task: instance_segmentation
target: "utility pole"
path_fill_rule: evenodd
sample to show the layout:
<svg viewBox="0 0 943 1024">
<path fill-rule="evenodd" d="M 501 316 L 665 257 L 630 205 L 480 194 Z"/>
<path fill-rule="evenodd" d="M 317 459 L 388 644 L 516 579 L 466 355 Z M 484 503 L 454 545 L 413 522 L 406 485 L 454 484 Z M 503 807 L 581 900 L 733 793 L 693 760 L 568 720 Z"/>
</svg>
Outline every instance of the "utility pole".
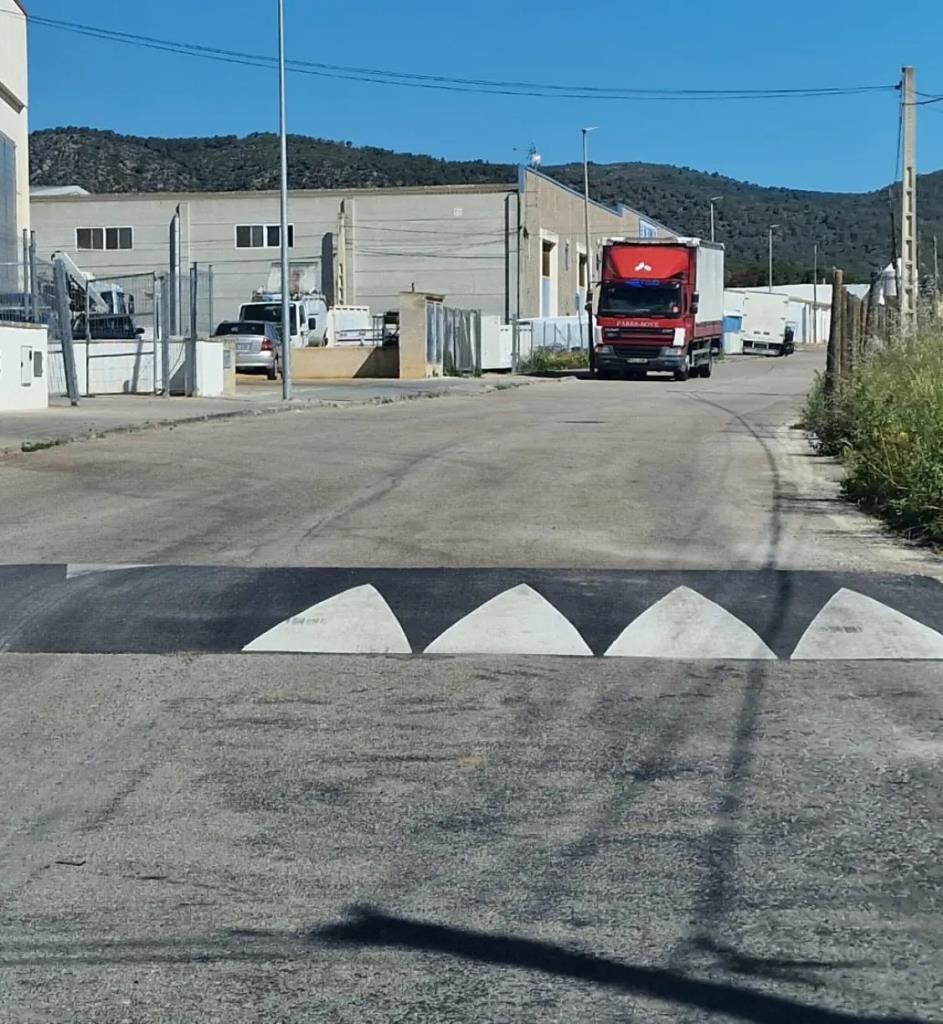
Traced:
<svg viewBox="0 0 943 1024">
<path fill-rule="evenodd" d="M 778 228 L 779 224 L 771 224 L 768 229 L 768 291 L 772 293 L 773 287 L 773 235 L 774 229 Z"/>
<path fill-rule="evenodd" d="M 286 79 L 284 0 L 278 0 L 279 104 L 280 162 L 280 231 L 281 265 L 282 328 L 281 349 L 282 393 L 283 400 L 290 400 L 292 393 L 291 360 L 291 337 L 288 224 L 287 201 L 288 182 L 287 163 Z"/>
<path fill-rule="evenodd" d="M 915 68 L 906 65 L 903 69 L 902 95 L 901 100 L 902 145 L 903 157 L 901 201 L 901 258 L 902 264 L 900 300 L 901 327 L 905 332 L 915 327 L 918 286 L 917 269 L 916 180 L 916 89 Z"/>
<path fill-rule="evenodd" d="M 818 340 L 818 319 L 817 296 L 818 258 L 818 245 L 816 241 L 813 248 L 813 344 L 817 346 Z"/>
<path fill-rule="evenodd" d="M 709 199 L 710 209 L 710 238 L 713 243 L 715 240 L 715 203 L 721 199 L 721 196 L 714 196 Z"/>
<path fill-rule="evenodd" d="M 594 369 L 593 321 L 591 309 L 593 290 L 592 270 L 593 266 L 593 253 L 590 236 L 588 160 L 587 137 L 590 132 L 597 130 L 597 126 L 581 128 L 584 181 L 584 227 L 586 254 L 586 268 L 587 342 L 590 371 Z"/>
<path fill-rule="evenodd" d="M 938 240 L 937 235 L 933 235 L 933 277 L 934 297 L 935 303 L 938 307 L 940 298 L 939 275 Z"/>
</svg>

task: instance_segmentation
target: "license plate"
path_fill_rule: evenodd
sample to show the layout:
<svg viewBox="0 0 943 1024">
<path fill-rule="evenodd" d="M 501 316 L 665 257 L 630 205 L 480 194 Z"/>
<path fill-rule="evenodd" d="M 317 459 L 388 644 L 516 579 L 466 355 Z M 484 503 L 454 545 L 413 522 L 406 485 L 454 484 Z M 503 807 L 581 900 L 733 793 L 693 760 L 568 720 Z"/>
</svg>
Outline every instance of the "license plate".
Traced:
<svg viewBox="0 0 943 1024">
<path fill-rule="evenodd" d="M 626 363 L 635 364 L 644 364 L 648 362 L 646 358 L 635 357 L 625 359 Z"/>
<path fill-rule="evenodd" d="M 252 342 L 237 342 L 237 352 L 242 353 L 248 353 L 252 352 L 254 346 Z"/>
</svg>

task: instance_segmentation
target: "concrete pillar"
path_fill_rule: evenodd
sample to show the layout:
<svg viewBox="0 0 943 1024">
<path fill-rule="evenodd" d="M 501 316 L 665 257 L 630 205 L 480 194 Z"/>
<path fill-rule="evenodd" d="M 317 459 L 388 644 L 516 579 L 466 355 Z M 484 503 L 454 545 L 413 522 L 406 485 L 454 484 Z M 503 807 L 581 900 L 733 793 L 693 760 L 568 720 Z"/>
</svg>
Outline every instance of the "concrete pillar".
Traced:
<svg viewBox="0 0 943 1024">
<path fill-rule="evenodd" d="M 399 326 L 399 379 L 424 379 L 432 375 L 437 369 L 427 360 L 426 317 L 426 308 L 427 302 L 443 303 L 444 296 L 417 292 L 401 292 L 399 306 L 400 319 Z M 441 365 L 437 370 L 441 374 Z"/>
</svg>

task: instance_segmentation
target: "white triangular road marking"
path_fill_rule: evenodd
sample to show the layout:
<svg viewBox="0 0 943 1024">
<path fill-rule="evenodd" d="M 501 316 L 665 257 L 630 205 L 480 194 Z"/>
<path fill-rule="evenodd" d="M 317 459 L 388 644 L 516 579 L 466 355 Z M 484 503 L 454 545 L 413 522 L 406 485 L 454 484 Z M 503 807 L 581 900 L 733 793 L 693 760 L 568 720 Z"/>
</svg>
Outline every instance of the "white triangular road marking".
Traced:
<svg viewBox="0 0 943 1024">
<path fill-rule="evenodd" d="M 627 626 L 605 653 L 610 657 L 640 657 L 670 659 L 718 660 L 723 659 L 776 660 L 776 656 L 753 630 L 721 606 L 685 586 L 680 586 L 653 605 Z"/>
<path fill-rule="evenodd" d="M 249 652 L 346 653 L 370 653 L 411 654 L 411 646 L 398 620 L 380 593 L 371 584 L 350 589 L 323 601 L 281 622 L 245 646 L 243 650 Z"/>
<path fill-rule="evenodd" d="M 826 604 L 810 624 L 792 654 L 792 660 L 872 660 L 876 659 L 931 660 L 943 659 L 943 635 L 927 626 L 880 602 L 852 590 L 841 588 Z"/>
<path fill-rule="evenodd" d="M 521 584 L 494 597 L 451 626 L 426 648 L 426 654 L 522 654 L 592 656 L 592 652 L 572 623 L 548 601 L 528 585 Z"/>
<path fill-rule="evenodd" d="M 73 579 L 92 574 L 151 567 L 147 564 L 128 564 L 90 563 L 86 564 L 78 563 L 66 565 L 66 580 Z"/>
</svg>

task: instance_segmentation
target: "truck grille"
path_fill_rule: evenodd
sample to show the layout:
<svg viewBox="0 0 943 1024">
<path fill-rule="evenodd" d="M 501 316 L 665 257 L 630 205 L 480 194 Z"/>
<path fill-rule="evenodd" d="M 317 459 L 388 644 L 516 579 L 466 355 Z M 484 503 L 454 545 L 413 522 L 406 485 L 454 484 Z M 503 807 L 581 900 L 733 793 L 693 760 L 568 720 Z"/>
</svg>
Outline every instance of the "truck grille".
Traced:
<svg viewBox="0 0 943 1024">
<path fill-rule="evenodd" d="M 660 339 L 658 345 L 626 345 L 617 343 L 613 344 L 613 352 L 615 356 L 625 359 L 638 358 L 653 358 L 659 356 L 663 343 Z"/>
</svg>

